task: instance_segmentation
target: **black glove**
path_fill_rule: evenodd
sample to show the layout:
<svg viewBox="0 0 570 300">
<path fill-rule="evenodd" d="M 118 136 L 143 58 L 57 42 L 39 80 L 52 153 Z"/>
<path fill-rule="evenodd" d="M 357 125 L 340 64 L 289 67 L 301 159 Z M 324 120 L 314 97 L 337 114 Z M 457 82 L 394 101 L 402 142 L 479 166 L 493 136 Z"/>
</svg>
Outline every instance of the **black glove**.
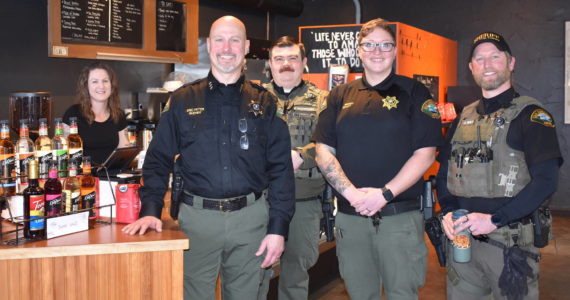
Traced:
<svg viewBox="0 0 570 300">
<path fill-rule="evenodd" d="M 498 282 L 499 287 L 501 290 L 501 295 L 505 296 L 510 300 L 518 300 L 523 299 L 528 292 L 528 283 L 527 285 L 528 278 L 533 278 L 533 271 L 527 261 L 527 256 L 524 251 L 515 245 L 514 247 L 506 248 L 504 250 L 504 266 Z"/>
</svg>

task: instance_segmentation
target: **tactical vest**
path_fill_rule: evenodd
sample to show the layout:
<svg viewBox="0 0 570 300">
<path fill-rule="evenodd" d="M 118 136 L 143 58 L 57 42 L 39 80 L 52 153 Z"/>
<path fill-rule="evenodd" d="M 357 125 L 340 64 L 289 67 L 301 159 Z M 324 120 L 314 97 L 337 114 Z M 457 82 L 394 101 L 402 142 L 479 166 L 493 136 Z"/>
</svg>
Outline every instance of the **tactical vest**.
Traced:
<svg viewBox="0 0 570 300">
<path fill-rule="evenodd" d="M 293 149 L 304 146 L 310 142 L 310 138 L 316 127 L 317 123 L 317 117 L 321 110 L 321 106 L 325 103 L 326 94 L 310 82 L 305 81 L 303 86 L 297 89 L 293 90 L 288 98 L 276 91 L 271 83 L 263 85 L 266 89 L 275 95 L 278 99 L 277 116 L 285 120 L 288 126 L 291 139 L 291 145 Z M 308 178 L 323 177 L 316 168 L 312 168 L 307 170 L 300 170 L 294 175 L 297 177 Z"/>
<path fill-rule="evenodd" d="M 507 136 L 512 120 L 516 118 L 525 107 L 532 105 L 542 106 L 538 101 L 530 97 L 524 96 L 513 99 L 511 107 L 502 108 L 493 113 L 486 115 L 478 115 L 476 108 L 481 99 L 464 108 L 451 142 L 451 153 L 448 163 L 447 185 L 451 194 L 462 197 L 483 197 L 487 198 L 514 197 L 530 182 L 530 176 L 526 162 L 524 152 L 511 148 L 507 143 Z"/>
</svg>

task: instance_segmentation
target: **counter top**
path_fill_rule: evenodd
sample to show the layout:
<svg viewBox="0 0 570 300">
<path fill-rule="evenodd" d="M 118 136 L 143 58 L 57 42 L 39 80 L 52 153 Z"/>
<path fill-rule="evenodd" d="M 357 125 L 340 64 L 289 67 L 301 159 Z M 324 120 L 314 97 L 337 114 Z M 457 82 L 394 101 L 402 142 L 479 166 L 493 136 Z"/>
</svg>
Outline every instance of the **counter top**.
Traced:
<svg viewBox="0 0 570 300">
<path fill-rule="evenodd" d="M 153 230 L 149 230 L 143 235 L 130 235 L 124 234 L 121 230 L 127 224 L 97 224 L 94 229 L 67 235 L 51 239 L 25 243 L 17 246 L 8 246 L 0 243 L 0 260 L 57 257 L 89 255 L 146 252 L 153 251 L 178 250 L 189 249 L 189 240 L 183 232 L 179 231 L 173 221 L 169 220 L 163 225 L 163 231 L 159 233 Z"/>
</svg>

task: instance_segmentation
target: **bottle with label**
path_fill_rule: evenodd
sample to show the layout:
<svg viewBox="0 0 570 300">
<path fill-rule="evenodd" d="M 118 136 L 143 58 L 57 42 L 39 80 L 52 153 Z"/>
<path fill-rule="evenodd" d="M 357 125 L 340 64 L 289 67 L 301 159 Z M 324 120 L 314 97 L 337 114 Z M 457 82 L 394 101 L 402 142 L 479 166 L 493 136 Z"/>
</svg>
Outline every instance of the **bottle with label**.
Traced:
<svg viewBox="0 0 570 300">
<path fill-rule="evenodd" d="M 70 162 L 69 172 L 69 176 L 65 180 L 63 186 L 64 208 L 64 213 L 68 213 L 77 211 L 81 209 L 80 204 L 81 197 L 80 196 L 80 182 L 77 176 L 77 167 L 74 162 Z"/>
<path fill-rule="evenodd" d="M 63 124 L 61 118 L 57 118 L 54 120 L 55 124 L 55 134 L 52 140 L 52 151 L 53 159 L 57 161 L 58 167 L 58 176 L 61 182 L 67 177 L 68 167 L 68 142 L 67 138 L 63 134 Z"/>
<path fill-rule="evenodd" d="M 29 137 L 28 119 L 21 119 L 20 122 L 20 136 L 16 144 L 16 173 L 19 175 L 17 181 L 17 192 L 22 192 L 28 185 L 29 162 L 34 159 L 34 154 L 35 150 L 33 141 Z"/>
<path fill-rule="evenodd" d="M 79 168 L 82 162 L 83 150 L 83 145 L 82 140 L 78 132 L 77 117 L 70 117 L 69 119 L 70 121 L 69 134 L 67 138 L 68 140 L 69 162 L 74 161 L 77 167 Z"/>
<path fill-rule="evenodd" d="M 96 182 L 94 177 L 91 174 L 91 160 L 90 156 L 83 156 L 83 174 L 80 181 L 81 207 L 83 209 L 91 209 L 89 212 L 89 227 L 92 228 L 94 227 L 96 219 L 96 214 L 94 210 L 96 198 L 96 191 L 95 186 Z"/>
<path fill-rule="evenodd" d="M 1 120 L 0 123 L 0 197 L 8 197 L 12 196 L 16 193 L 15 166 L 15 147 L 10 138 L 10 132 L 8 120 Z"/>
<path fill-rule="evenodd" d="M 38 164 L 37 160 L 33 159 L 29 161 L 28 169 L 29 171 L 29 179 L 27 187 L 23 192 L 24 200 L 24 219 L 29 220 L 24 223 L 24 237 L 30 239 L 44 238 L 45 232 L 45 219 L 42 218 L 45 216 L 45 201 L 44 190 L 39 186 L 38 177 Z"/>
<path fill-rule="evenodd" d="M 46 117 L 39 119 L 39 136 L 35 142 L 35 156 L 38 161 L 39 169 L 39 181 L 40 187 L 44 188 L 45 183 L 48 178 L 49 165 L 53 158 L 51 143 L 51 140 L 48 135 L 48 126 Z"/>
<path fill-rule="evenodd" d="M 56 216 L 61 214 L 62 212 L 63 197 L 62 196 L 62 185 L 58 178 L 58 173 L 57 162 L 53 159 L 49 164 L 49 177 L 44 186 L 46 205 L 46 216 Z"/>
</svg>

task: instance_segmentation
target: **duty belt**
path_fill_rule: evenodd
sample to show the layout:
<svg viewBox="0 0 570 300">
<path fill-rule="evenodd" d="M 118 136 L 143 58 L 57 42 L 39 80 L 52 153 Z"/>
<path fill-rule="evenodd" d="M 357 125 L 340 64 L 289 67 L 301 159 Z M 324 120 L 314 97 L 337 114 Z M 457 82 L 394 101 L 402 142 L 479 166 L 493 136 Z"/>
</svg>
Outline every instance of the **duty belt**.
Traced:
<svg viewBox="0 0 570 300">
<path fill-rule="evenodd" d="M 182 195 L 182 202 L 188 205 L 193 206 L 199 208 L 199 203 L 201 202 L 201 206 L 203 209 L 214 210 L 222 212 L 230 212 L 239 210 L 254 203 L 257 200 L 261 198 L 264 194 L 263 192 L 257 192 L 251 193 L 247 195 L 237 197 L 221 199 L 210 199 L 188 193 L 186 190 Z"/>
<path fill-rule="evenodd" d="M 300 169 L 295 172 L 295 178 L 305 179 L 306 178 L 322 178 L 322 177 L 321 173 L 317 167 L 311 167 L 313 168 L 305 169 Z"/>
<path fill-rule="evenodd" d="M 380 212 L 380 216 L 384 217 L 398 214 L 414 210 L 419 210 L 421 203 L 416 199 L 414 200 L 410 200 L 406 201 L 389 203 L 382 208 Z"/>
<path fill-rule="evenodd" d="M 322 198 L 319 196 L 312 196 L 314 197 L 302 198 L 296 199 L 296 201 L 301 202 L 308 201 L 319 200 Z"/>
<path fill-rule="evenodd" d="M 380 212 L 380 217 L 385 217 L 394 215 L 410 211 L 417 210 L 419 211 L 420 207 L 420 201 L 416 199 L 412 200 L 408 200 L 389 203 L 382 208 Z M 361 215 L 353 210 L 347 209 L 343 206 L 339 206 L 339 211 L 343 213 L 354 215 Z"/>
</svg>

